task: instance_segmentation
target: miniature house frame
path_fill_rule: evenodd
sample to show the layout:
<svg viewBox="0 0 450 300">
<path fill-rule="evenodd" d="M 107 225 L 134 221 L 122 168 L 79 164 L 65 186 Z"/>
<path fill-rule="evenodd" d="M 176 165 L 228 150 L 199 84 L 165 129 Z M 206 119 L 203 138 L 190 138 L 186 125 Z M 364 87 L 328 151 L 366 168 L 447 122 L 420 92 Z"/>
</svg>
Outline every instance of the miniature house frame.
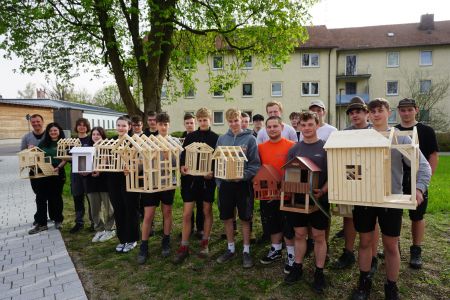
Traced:
<svg viewBox="0 0 450 300">
<path fill-rule="evenodd" d="M 94 145 L 95 150 L 96 150 L 94 158 L 94 171 L 105 172 L 123 172 L 124 168 L 123 167 L 123 162 L 121 156 L 116 152 L 112 151 L 115 146 L 119 144 L 119 139 L 105 139 L 97 142 Z"/>
<path fill-rule="evenodd" d="M 263 164 L 260 168 L 256 174 L 253 179 L 253 186 L 255 198 L 261 200 L 279 200 L 281 187 L 282 177 L 275 167 L 271 165 Z"/>
<path fill-rule="evenodd" d="M 72 173 L 88 172 L 92 172 L 93 170 L 95 151 L 95 147 L 74 147 L 69 151 L 72 155 Z"/>
<path fill-rule="evenodd" d="M 411 162 L 411 190 L 416 191 L 416 180 L 419 156 L 419 147 L 416 127 L 412 132 L 392 130 L 383 134 L 372 129 L 344 131 L 338 131 L 331 134 L 324 147 L 327 152 L 328 168 L 328 194 L 330 203 L 407 209 L 415 209 L 417 205 L 415 195 L 392 194 L 391 187 L 391 151 L 400 151 L 403 156 Z M 410 136 L 412 141 L 408 144 L 399 144 L 397 138 L 401 136 Z"/>
<path fill-rule="evenodd" d="M 58 175 L 58 173 L 54 171 L 54 168 L 51 163 L 51 157 L 47 156 L 46 158 L 44 151 L 37 147 L 26 149 L 21 151 L 17 154 L 19 158 L 19 176 L 22 178 L 38 178 Z"/>
<path fill-rule="evenodd" d="M 307 214 L 312 213 L 318 210 L 318 206 L 311 202 L 311 198 L 312 190 L 318 188 L 319 174 L 321 170 L 313 161 L 305 157 L 297 156 L 290 160 L 282 167 L 285 171 L 282 182 L 280 202 L 280 209 L 282 210 Z M 299 203 L 295 200 L 299 195 L 304 196 L 304 200 Z"/>
<path fill-rule="evenodd" d="M 242 179 L 244 171 L 244 163 L 248 160 L 245 154 L 240 146 L 218 146 L 214 152 L 212 158 L 215 162 L 215 177 L 221 179 L 229 180 L 238 179 Z"/>
<path fill-rule="evenodd" d="M 194 142 L 185 147 L 185 165 L 187 168 L 187 174 L 195 176 L 205 176 L 211 173 L 212 167 L 212 155 L 215 150 L 208 145 L 209 144 L 203 143 Z"/>
<path fill-rule="evenodd" d="M 57 153 L 56 158 L 66 160 L 70 160 L 73 158 L 70 154 L 70 150 L 74 147 L 81 147 L 81 141 L 77 138 L 66 138 L 58 140 L 57 145 Z"/>
</svg>

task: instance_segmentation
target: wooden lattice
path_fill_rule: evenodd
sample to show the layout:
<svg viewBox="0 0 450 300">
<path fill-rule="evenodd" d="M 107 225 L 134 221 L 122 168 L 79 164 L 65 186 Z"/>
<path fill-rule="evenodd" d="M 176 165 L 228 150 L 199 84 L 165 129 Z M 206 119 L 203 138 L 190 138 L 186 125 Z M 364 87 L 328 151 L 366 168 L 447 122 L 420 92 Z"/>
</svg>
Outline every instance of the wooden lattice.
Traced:
<svg viewBox="0 0 450 300">
<path fill-rule="evenodd" d="M 96 142 L 94 146 L 96 150 L 95 152 L 94 163 L 94 171 L 105 172 L 123 172 L 124 168 L 122 159 L 120 155 L 116 152 L 112 151 L 115 146 L 119 144 L 119 139 L 107 139 Z"/>
<path fill-rule="evenodd" d="M 70 151 L 73 147 L 80 147 L 82 146 L 80 140 L 77 138 L 63 138 L 65 139 L 60 139 L 57 143 L 57 153 L 56 158 L 66 160 L 71 160 L 72 158 Z"/>
<path fill-rule="evenodd" d="M 187 174 L 195 176 L 205 176 L 211 173 L 212 169 L 212 154 L 215 150 L 208 145 L 209 144 L 203 143 L 194 142 L 185 147 L 185 165 L 187 168 Z"/>
<path fill-rule="evenodd" d="M 44 151 L 37 147 L 26 149 L 21 151 L 17 154 L 19 159 L 19 176 L 22 178 L 38 178 L 58 175 L 58 173 L 54 171 L 54 168 L 51 163 L 51 157 L 47 156 L 46 158 Z"/>
<path fill-rule="evenodd" d="M 228 180 L 242 179 L 244 171 L 244 162 L 248 161 L 245 154 L 240 146 L 218 146 L 213 154 L 212 160 L 215 160 L 215 177 L 218 178 Z"/>
</svg>

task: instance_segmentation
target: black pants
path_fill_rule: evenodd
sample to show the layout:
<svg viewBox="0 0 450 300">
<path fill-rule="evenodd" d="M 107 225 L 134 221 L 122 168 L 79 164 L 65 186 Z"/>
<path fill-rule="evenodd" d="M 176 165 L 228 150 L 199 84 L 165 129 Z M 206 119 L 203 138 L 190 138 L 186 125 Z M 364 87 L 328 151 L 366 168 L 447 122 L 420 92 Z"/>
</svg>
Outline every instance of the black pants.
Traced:
<svg viewBox="0 0 450 300">
<path fill-rule="evenodd" d="M 88 205 L 88 209 L 89 219 L 91 223 L 93 223 L 90 206 L 90 203 L 89 198 L 87 198 L 85 194 L 80 194 L 82 195 L 73 195 L 74 204 L 75 210 L 75 223 L 80 224 L 84 224 L 85 205 L 85 201 L 84 201 L 86 198 Z"/>
<path fill-rule="evenodd" d="M 36 198 L 37 209 L 36 216 L 36 222 L 42 226 L 47 225 L 47 204 L 50 218 L 56 222 L 63 222 L 63 205 L 62 192 L 65 181 L 65 175 L 64 170 L 61 170 L 58 176 L 52 176 L 36 179 L 36 191 L 37 189 Z"/>
<path fill-rule="evenodd" d="M 114 209 L 114 215 L 117 232 L 117 236 L 120 242 L 121 243 L 134 242 L 139 240 L 139 216 L 138 212 L 139 206 L 139 193 L 126 192 L 125 175 L 120 172 L 109 172 L 107 178 L 108 190 L 111 203 Z"/>
<path fill-rule="evenodd" d="M 204 223 L 203 203 L 203 199 L 196 199 L 196 212 L 194 217 L 194 212 L 192 213 L 191 218 L 191 230 L 193 231 L 195 227 L 198 232 L 199 231 L 203 231 Z"/>
</svg>

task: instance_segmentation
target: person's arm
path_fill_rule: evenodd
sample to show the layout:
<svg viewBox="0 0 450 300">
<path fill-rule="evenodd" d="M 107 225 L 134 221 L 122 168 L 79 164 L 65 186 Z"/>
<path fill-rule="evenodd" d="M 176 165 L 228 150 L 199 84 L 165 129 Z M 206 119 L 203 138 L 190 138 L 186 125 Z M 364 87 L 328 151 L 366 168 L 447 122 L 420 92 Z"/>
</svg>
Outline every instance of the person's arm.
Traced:
<svg viewBox="0 0 450 300">
<path fill-rule="evenodd" d="M 23 136 L 21 140 L 21 143 L 20 150 L 23 150 L 28 148 L 27 142 L 26 140 L 27 134 Z"/>
<path fill-rule="evenodd" d="M 328 192 L 328 185 L 326 181 L 323 186 L 319 189 L 314 189 L 313 192 L 315 198 L 318 199 L 320 198 Z"/>
<path fill-rule="evenodd" d="M 438 164 L 438 152 L 433 152 L 430 156 L 428 160 L 429 165 L 430 164 L 432 174 L 432 176 L 437 168 Z"/>
<path fill-rule="evenodd" d="M 423 193 L 425 193 L 428 188 L 431 178 L 432 171 L 430 165 L 422 153 L 422 152 L 419 151 L 419 168 L 417 172 L 416 189 L 416 197 L 418 205 L 420 205 L 423 201 Z"/>
</svg>

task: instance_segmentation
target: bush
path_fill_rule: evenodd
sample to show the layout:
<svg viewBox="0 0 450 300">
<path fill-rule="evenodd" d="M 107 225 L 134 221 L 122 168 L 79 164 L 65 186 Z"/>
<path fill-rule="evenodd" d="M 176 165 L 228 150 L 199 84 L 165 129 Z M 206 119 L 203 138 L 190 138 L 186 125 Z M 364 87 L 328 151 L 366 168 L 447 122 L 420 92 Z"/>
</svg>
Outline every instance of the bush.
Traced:
<svg viewBox="0 0 450 300">
<path fill-rule="evenodd" d="M 182 131 L 174 131 L 176 132 L 172 132 L 170 135 L 177 138 L 181 138 L 181 137 L 183 133 Z"/>
<path fill-rule="evenodd" d="M 438 132 L 436 134 L 440 152 L 446 152 L 450 151 L 450 132 Z"/>
<path fill-rule="evenodd" d="M 117 137 L 117 134 L 116 130 L 106 130 L 106 137 L 109 139 Z"/>
</svg>

